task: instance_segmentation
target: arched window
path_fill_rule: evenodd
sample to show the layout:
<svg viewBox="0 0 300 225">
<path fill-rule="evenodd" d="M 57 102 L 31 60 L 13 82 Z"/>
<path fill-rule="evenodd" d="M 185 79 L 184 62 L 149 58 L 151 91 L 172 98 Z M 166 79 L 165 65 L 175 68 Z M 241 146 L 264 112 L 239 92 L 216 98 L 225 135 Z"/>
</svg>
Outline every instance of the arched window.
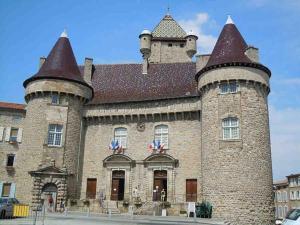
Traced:
<svg viewBox="0 0 300 225">
<path fill-rule="evenodd" d="M 115 128 L 114 133 L 114 140 L 117 141 L 118 141 L 119 145 L 120 145 L 124 148 L 127 148 L 127 129 L 123 127 L 118 127 L 120 128 Z"/>
<path fill-rule="evenodd" d="M 239 139 L 239 122 L 237 118 L 233 117 L 229 117 L 222 120 L 223 135 L 223 139 L 225 140 L 232 139 Z"/>
<path fill-rule="evenodd" d="M 281 192 L 277 192 L 277 201 L 280 202 L 281 202 L 282 198 L 281 197 Z"/>
<path fill-rule="evenodd" d="M 169 145 L 168 147 L 168 126 L 166 125 L 157 125 L 156 127 L 155 125 L 154 137 L 155 141 L 160 141 L 160 143 L 164 145 L 164 149 L 168 149 Z"/>
</svg>

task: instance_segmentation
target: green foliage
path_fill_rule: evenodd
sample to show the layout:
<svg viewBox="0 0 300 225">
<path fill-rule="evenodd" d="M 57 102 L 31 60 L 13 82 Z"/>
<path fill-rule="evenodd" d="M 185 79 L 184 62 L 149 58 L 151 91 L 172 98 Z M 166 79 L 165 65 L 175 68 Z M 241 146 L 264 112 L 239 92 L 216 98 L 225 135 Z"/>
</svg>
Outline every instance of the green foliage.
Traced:
<svg viewBox="0 0 300 225">
<path fill-rule="evenodd" d="M 204 201 L 201 202 L 203 203 L 197 203 L 196 206 L 196 216 L 202 218 L 211 218 L 212 216 L 212 205 L 208 202 L 204 200 Z"/>
</svg>

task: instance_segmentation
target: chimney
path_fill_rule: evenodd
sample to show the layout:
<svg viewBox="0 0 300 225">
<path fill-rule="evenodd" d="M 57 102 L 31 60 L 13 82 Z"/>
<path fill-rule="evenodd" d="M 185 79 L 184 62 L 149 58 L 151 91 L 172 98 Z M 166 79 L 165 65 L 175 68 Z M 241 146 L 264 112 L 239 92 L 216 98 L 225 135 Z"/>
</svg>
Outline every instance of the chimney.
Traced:
<svg viewBox="0 0 300 225">
<path fill-rule="evenodd" d="M 205 54 L 201 55 L 196 55 L 196 72 L 198 72 L 205 67 L 210 57 L 210 55 L 208 54 Z"/>
<path fill-rule="evenodd" d="M 245 52 L 245 55 L 252 61 L 256 63 L 259 63 L 259 49 L 253 46 L 251 46 L 249 45 Z"/>
<path fill-rule="evenodd" d="M 91 79 L 92 81 L 93 64 L 93 59 L 91 58 L 85 58 L 84 69 L 84 77 L 83 77 L 86 83 L 88 83 L 90 85 L 92 84 Z"/>
<path fill-rule="evenodd" d="M 40 56 L 39 65 L 39 69 L 40 69 L 46 60 L 46 57 L 42 56 L 41 58 Z"/>
</svg>

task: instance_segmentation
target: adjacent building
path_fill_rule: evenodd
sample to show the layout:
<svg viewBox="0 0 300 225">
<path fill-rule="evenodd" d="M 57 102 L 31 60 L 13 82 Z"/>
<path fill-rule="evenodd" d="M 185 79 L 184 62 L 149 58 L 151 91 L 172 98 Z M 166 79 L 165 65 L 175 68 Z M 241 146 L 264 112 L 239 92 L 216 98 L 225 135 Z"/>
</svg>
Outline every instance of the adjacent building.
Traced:
<svg viewBox="0 0 300 225">
<path fill-rule="evenodd" d="M 270 70 L 259 62 L 259 50 L 247 44 L 230 17 L 224 26 L 211 54 L 195 56 L 197 36 L 191 32 L 186 33 L 168 13 L 152 31 L 144 30 L 139 36 L 143 63 L 102 65 L 93 63 L 93 59 L 86 57 L 84 65 L 78 67 L 67 33 L 62 33 L 47 58 L 41 58 L 38 72 L 24 81 L 26 105 L 0 103 L 0 158 L 3 163 L 0 176 L 1 196 L 14 196 L 35 206 L 52 198 L 57 208 L 61 202 L 68 202 L 68 207 L 77 207 L 89 201 L 92 210 L 99 211 L 109 207 L 119 211 L 126 211 L 129 205 L 134 205 L 136 213 L 152 213 L 162 200 L 169 202 L 169 215 L 178 215 L 188 202 L 209 201 L 213 206 L 213 217 L 236 224 L 271 225 L 274 220 L 274 205 L 272 189 L 272 173 L 268 105 Z"/>
<path fill-rule="evenodd" d="M 274 182 L 273 186 L 274 190 L 275 202 L 275 212 L 276 218 L 281 219 L 285 218 L 285 217 L 289 210 L 297 208 L 300 208 L 300 174 L 292 174 L 288 176 L 287 176 L 285 180 L 279 181 Z"/>
</svg>

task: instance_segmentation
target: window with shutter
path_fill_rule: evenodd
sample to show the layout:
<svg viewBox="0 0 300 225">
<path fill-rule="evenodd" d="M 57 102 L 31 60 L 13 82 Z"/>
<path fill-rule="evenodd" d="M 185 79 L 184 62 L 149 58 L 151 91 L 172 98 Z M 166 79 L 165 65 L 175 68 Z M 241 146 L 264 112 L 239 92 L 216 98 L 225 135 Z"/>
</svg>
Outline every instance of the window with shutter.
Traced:
<svg viewBox="0 0 300 225">
<path fill-rule="evenodd" d="M 17 142 L 18 132 L 19 129 L 17 128 L 11 128 L 10 134 L 10 138 L 9 141 L 12 142 Z"/>
<path fill-rule="evenodd" d="M 156 126 L 155 127 L 154 136 L 155 142 L 160 141 L 160 143 L 164 145 L 164 149 L 168 149 L 169 148 L 168 137 L 168 126 L 166 125 L 158 125 Z"/>
<path fill-rule="evenodd" d="M 0 141 L 3 141 L 4 135 L 4 127 L 0 127 Z"/>
</svg>

